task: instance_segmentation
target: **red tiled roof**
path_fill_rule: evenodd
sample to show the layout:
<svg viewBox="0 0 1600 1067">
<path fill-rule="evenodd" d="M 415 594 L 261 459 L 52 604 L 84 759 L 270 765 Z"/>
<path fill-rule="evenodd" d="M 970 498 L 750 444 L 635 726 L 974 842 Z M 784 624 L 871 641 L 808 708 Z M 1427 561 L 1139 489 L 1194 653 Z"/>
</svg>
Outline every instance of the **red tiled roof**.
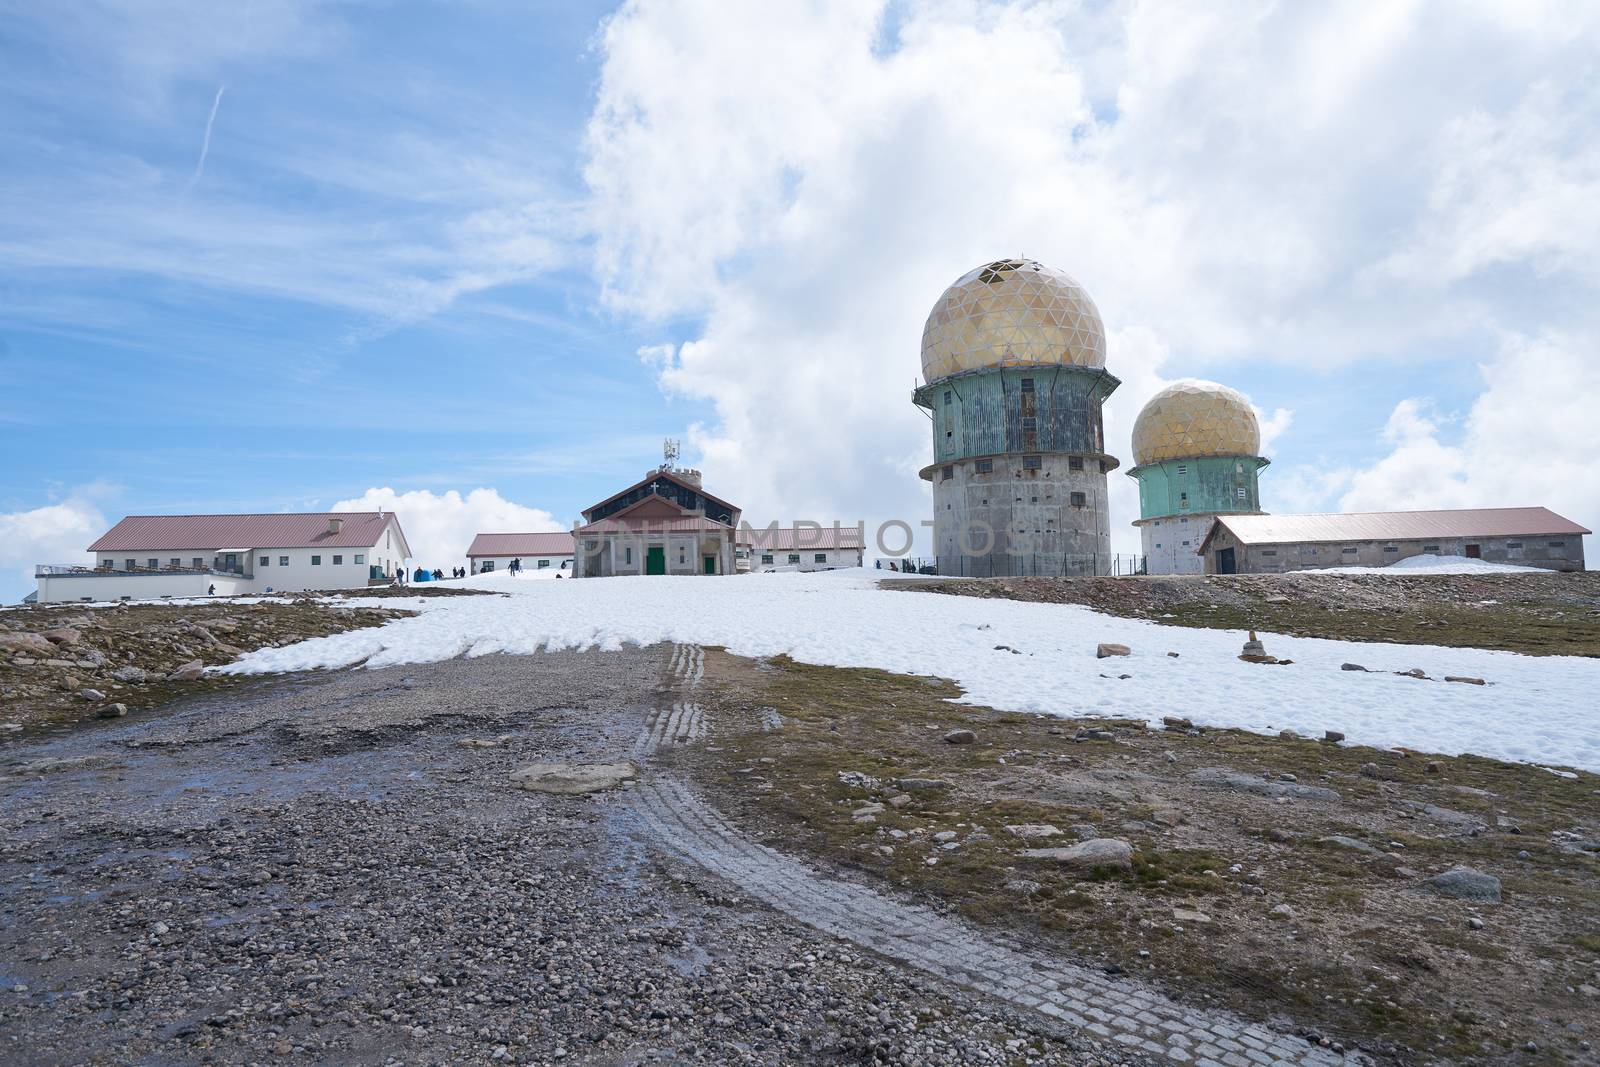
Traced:
<svg viewBox="0 0 1600 1067">
<path fill-rule="evenodd" d="M 824 526 L 819 530 L 808 527 L 769 528 L 751 525 L 747 527 L 742 525 L 738 535 L 738 544 L 767 551 L 863 549 L 864 545 L 864 531 L 859 525 Z"/>
<path fill-rule="evenodd" d="M 575 539 L 569 531 L 524 533 L 478 533 L 467 552 L 467 558 L 572 555 L 575 549 Z"/>
<path fill-rule="evenodd" d="M 1591 531 L 1542 507 L 1515 508 L 1272 515 L 1226 515 L 1217 517 L 1206 536 L 1207 542 L 1217 529 L 1224 526 L 1243 544 L 1412 540 L 1440 538 L 1560 535 L 1584 535 Z"/>
<path fill-rule="evenodd" d="M 666 533 L 699 532 L 726 532 L 733 529 L 729 526 L 701 516 L 686 516 L 673 519 L 643 519 L 633 520 L 610 517 L 582 527 L 576 532 L 581 535 L 626 532 L 644 535 Z"/>
<path fill-rule="evenodd" d="M 400 526 L 394 513 L 375 512 L 127 516 L 87 548 L 91 552 L 336 547 L 374 547 L 381 538 L 390 519 Z M 329 531 L 331 519 L 343 520 L 340 532 Z"/>
</svg>

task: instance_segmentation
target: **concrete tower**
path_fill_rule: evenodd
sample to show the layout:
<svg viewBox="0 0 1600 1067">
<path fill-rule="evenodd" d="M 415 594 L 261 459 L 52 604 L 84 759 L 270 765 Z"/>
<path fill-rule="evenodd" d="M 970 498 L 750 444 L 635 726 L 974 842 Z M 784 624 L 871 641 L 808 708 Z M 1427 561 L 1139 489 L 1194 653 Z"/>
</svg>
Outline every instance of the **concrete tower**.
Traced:
<svg viewBox="0 0 1600 1067">
<path fill-rule="evenodd" d="M 1147 570 L 1153 574 L 1202 574 L 1204 560 L 1196 553 L 1213 517 L 1219 514 L 1260 514 L 1258 471 L 1270 461 L 1260 456 L 1259 426 L 1251 404 L 1243 394 L 1217 383 L 1186 379 L 1161 390 L 1141 410 L 1132 433 L 1136 466 L 1126 473 L 1139 482 L 1141 510 L 1135 525 L 1140 527 Z"/>
<path fill-rule="evenodd" d="M 921 355 L 924 383 L 913 394 L 914 402 L 931 413 L 935 462 L 919 473 L 932 483 L 935 549 L 940 573 L 971 576 L 1103 574 L 1111 572 L 1107 475 L 1119 463 L 1104 450 L 1102 404 L 1120 383 L 1105 370 L 1106 343 L 1102 321 L 1088 293 L 1066 274 L 1028 259 L 991 262 L 962 276 L 939 298 L 925 324 Z"/>
</svg>

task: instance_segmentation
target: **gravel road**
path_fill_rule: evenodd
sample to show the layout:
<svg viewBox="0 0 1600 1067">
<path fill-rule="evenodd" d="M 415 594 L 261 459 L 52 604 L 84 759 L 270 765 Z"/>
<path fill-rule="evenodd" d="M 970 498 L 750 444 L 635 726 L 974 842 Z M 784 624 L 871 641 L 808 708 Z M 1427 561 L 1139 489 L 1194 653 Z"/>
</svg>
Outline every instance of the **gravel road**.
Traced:
<svg viewBox="0 0 1600 1067">
<path fill-rule="evenodd" d="M 393 1063 L 1119 1064 L 1140 1062 L 1113 1046 L 1087 1043 L 1050 1023 L 898 967 L 787 920 L 729 886 L 662 857 L 622 793 L 593 798 L 534 794 L 510 788 L 509 773 L 528 762 L 606 762 L 626 758 L 659 699 L 667 648 L 504 657 L 268 681 L 50 740 L 0 746 L 0 1064 Z"/>
</svg>

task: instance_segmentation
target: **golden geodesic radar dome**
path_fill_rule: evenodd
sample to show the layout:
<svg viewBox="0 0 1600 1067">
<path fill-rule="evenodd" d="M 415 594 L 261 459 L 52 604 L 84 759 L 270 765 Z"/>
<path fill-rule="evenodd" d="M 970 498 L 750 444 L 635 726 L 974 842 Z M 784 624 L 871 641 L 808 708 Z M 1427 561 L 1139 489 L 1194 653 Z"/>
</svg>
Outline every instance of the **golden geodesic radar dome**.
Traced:
<svg viewBox="0 0 1600 1067">
<path fill-rule="evenodd" d="M 1136 464 L 1143 465 L 1174 459 L 1229 455 L 1256 456 L 1261 445 L 1258 421 L 1249 400 L 1237 391 L 1217 383 L 1184 379 L 1158 392 L 1141 410 L 1133 429 L 1133 447 Z"/>
<path fill-rule="evenodd" d="M 958 373 L 992 367 L 1072 365 L 1100 370 L 1105 366 L 1106 348 L 1104 330 L 1098 310 L 1087 292 L 1067 274 L 1031 260 L 1015 259 L 992 262 L 963 275 L 942 294 L 925 323 L 921 355 L 924 380 L 930 382 Z"/>
</svg>

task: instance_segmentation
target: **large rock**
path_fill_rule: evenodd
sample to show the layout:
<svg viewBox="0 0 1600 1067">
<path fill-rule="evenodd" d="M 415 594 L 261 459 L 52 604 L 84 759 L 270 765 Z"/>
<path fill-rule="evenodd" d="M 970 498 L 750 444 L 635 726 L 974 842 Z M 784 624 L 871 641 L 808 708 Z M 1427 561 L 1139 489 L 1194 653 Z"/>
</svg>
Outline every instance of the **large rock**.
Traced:
<svg viewBox="0 0 1600 1067">
<path fill-rule="evenodd" d="M 169 676 L 170 680 L 192 680 L 200 678 L 204 671 L 204 663 L 199 660 L 192 660 L 176 668 Z"/>
<path fill-rule="evenodd" d="M 976 740 L 975 733 L 969 729 L 954 729 L 944 735 L 943 740 L 949 744 L 956 745 L 973 744 Z"/>
<path fill-rule="evenodd" d="M 1457 867 L 1426 880 L 1426 884 L 1435 893 L 1451 898 L 1499 903 L 1501 899 L 1501 884 L 1499 878 L 1468 867 Z"/>
<path fill-rule="evenodd" d="M 1196 782 L 1213 787 L 1271 797 L 1287 797 L 1312 800 L 1339 801 L 1342 797 L 1335 790 L 1291 782 L 1273 781 L 1223 768 L 1205 768 L 1191 773 L 1189 777 Z"/>
<path fill-rule="evenodd" d="M 131 665 L 116 668 L 110 675 L 115 681 L 131 684 L 136 684 L 146 682 L 148 675 L 144 669 Z"/>
<path fill-rule="evenodd" d="M 1131 650 L 1129 646 L 1115 643 L 1100 643 L 1097 647 L 1096 654 L 1097 658 L 1105 658 L 1119 656 L 1131 656 Z"/>
<path fill-rule="evenodd" d="M 82 639 L 82 633 L 73 627 L 62 627 L 42 632 L 42 636 L 57 646 L 69 647 L 77 645 Z"/>
<path fill-rule="evenodd" d="M 607 764 L 542 763 L 529 765 L 514 772 L 511 777 L 514 785 L 525 790 L 564 795 L 579 795 L 611 789 L 637 776 L 638 768 L 630 762 Z"/>
<path fill-rule="evenodd" d="M 1131 869 L 1132 847 L 1127 841 L 1113 838 L 1098 838 L 1078 843 L 1070 847 L 1023 850 L 1022 855 L 1027 858 L 1053 861 L 1069 866 L 1090 869 L 1094 868 Z"/>
<path fill-rule="evenodd" d="M 1058 836 L 1061 832 L 1057 827 L 1047 824 L 1014 824 L 1003 827 L 1007 832 L 1019 838 L 1026 840 L 1043 839 Z"/>
<path fill-rule="evenodd" d="M 17 631 L 16 633 L 0 633 L 0 650 L 24 653 L 32 653 L 48 657 L 55 655 L 55 646 L 42 635 Z"/>
</svg>

